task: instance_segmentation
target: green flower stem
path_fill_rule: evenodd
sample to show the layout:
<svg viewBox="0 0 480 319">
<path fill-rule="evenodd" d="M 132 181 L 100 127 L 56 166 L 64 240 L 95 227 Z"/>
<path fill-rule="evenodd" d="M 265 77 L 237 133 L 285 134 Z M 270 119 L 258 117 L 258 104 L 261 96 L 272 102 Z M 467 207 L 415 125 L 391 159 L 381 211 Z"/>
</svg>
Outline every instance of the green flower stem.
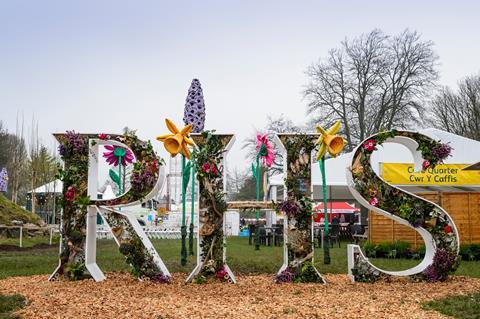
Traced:
<svg viewBox="0 0 480 319">
<path fill-rule="evenodd" d="M 327 189 L 326 180 L 325 159 L 324 155 L 319 162 L 321 174 L 322 174 L 322 189 L 324 208 L 324 220 L 325 220 L 323 245 L 324 255 L 324 264 L 330 264 L 331 260 L 329 250 L 329 223 L 327 205 Z"/>
<path fill-rule="evenodd" d="M 122 179 L 121 171 L 122 163 L 121 159 L 122 161 L 122 156 L 118 156 L 118 158 L 119 164 L 118 162 L 119 168 L 119 178 L 120 182 L 118 186 L 119 186 L 119 194 L 117 195 L 121 195 L 122 193 L 122 182 L 121 177 Z"/>
<path fill-rule="evenodd" d="M 256 161 L 255 177 L 256 185 L 256 201 L 258 202 L 260 199 L 260 159 L 261 151 L 257 154 Z M 257 207 L 256 212 L 256 217 L 255 238 L 255 250 L 259 250 L 260 248 L 260 226 L 259 219 L 260 215 L 260 211 Z"/>
<path fill-rule="evenodd" d="M 194 218 L 195 198 L 195 166 L 193 163 L 192 165 L 191 188 L 191 220 L 190 224 L 189 243 L 189 255 L 194 255 L 193 247 L 194 229 Z M 192 158 L 192 163 L 194 159 Z"/>
<path fill-rule="evenodd" d="M 187 262 L 186 235 L 187 237 L 186 222 L 186 182 L 183 178 L 185 171 L 186 161 L 185 156 L 182 155 L 182 216 L 181 237 L 181 266 L 185 266 Z"/>
</svg>

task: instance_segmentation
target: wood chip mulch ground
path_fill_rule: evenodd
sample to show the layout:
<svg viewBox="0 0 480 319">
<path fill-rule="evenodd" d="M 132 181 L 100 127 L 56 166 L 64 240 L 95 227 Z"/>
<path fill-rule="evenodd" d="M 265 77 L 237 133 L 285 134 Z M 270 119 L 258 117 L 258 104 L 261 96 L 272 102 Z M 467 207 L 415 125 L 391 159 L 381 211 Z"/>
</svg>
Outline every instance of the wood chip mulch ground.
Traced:
<svg viewBox="0 0 480 319">
<path fill-rule="evenodd" d="M 264 275 L 248 276 L 239 276 L 237 285 L 217 283 L 201 285 L 183 284 L 185 276 L 180 274 L 174 275 L 174 284 L 164 285 L 137 281 L 125 273 L 107 273 L 108 279 L 100 284 L 90 280 L 75 282 L 47 282 L 47 276 L 13 277 L 0 281 L 0 292 L 5 294 L 20 293 L 28 299 L 28 306 L 17 313 L 23 318 L 145 318 L 154 319 L 187 318 L 327 318 L 447 318 L 438 312 L 421 310 L 421 302 L 450 295 L 458 295 L 480 290 L 480 279 L 461 277 L 454 277 L 447 282 L 431 284 L 400 281 L 391 283 L 381 282 L 373 284 L 351 283 L 346 275 L 325 275 L 328 285 L 304 284 L 273 284 L 271 276 Z"/>
</svg>

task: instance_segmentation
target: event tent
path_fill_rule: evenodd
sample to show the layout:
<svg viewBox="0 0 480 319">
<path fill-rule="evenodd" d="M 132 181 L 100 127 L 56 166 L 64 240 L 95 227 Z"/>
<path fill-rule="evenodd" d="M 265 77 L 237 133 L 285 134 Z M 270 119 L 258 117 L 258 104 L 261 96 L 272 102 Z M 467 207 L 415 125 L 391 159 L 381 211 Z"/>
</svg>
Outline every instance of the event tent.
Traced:
<svg viewBox="0 0 480 319">
<path fill-rule="evenodd" d="M 443 143 L 449 143 L 453 150 L 451 156 L 445 160 L 445 164 L 470 164 L 477 163 L 480 158 L 480 142 L 454 134 L 433 128 L 427 128 L 419 132 Z M 331 200 L 354 200 L 347 187 L 346 172 L 351 163 L 353 152 L 339 155 L 337 158 L 331 158 L 326 160 L 327 197 Z M 399 144 L 385 143 L 372 156 L 372 166 L 378 175 L 382 163 L 413 163 L 413 157 L 405 147 Z M 480 191 L 480 183 L 476 185 L 435 186 L 417 185 L 398 185 L 409 191 L 414 192 L 443 191 L 443 192 L 466 191 Z M 314 162 L 312 166 L 312 180 L 314 196 L 316 200 L 322 199 L 321 182 L 321 176 L 318 163 Z M 278 174 L 271 177 L 268 182 L 268 187 L 270 198 L 283 198 L 283 194 L 277 191 L 277 186 L 283 186 L 283 182 L 284 178 L 283 174 Z M 276 196 L 271 194 L 276 193 Z"/>
</svg>

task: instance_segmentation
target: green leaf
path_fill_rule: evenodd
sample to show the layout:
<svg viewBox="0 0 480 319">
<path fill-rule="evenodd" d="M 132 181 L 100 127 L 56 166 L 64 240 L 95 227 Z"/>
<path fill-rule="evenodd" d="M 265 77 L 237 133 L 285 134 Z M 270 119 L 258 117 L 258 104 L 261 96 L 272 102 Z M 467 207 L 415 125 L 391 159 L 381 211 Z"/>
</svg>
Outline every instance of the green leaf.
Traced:
<svg viewBox="0 0 480 319">
<path fill-rule="evenodd" d="M 183 185 L 183 192 L 185 192 L 188 186 L 190 180 L 190 176 L 191 168 L 192 164 L 190 160 L 185 166 L 185 167 L 182 173 Z"/>
<path fill-rule="evenodd" d="M 121 180 L 118 174 L 112 169 L 109 170 L 109 175 L 112 180 L 113 181 L 118 185 L 122 184 L 121 183 Z"/>
<path fill-rule="evenodd" d="M 256 181 L 256 170 L 254 165 L 252 162 L 252 174 Z"/>
</svg>

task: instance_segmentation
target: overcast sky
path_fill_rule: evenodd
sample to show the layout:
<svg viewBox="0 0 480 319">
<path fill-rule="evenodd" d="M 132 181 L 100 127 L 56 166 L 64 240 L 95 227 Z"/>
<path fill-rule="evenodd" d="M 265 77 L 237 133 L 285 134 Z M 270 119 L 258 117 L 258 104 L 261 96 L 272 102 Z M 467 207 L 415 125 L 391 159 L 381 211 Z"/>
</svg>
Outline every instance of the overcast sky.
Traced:
<svg viewBox="0 0 480 319">
<path fill-rule="evenodd" d="M 463 76 L 480 72 L 479 2 L 475 1 L 248 1 L 172 1 L 168 3 L 160 1 L 17 1 L 0 0 L 0 119 L 11 131 L 15 129 L 16 113 L 22 111 L 28 124 L 33 114 L 38 121 L 40 134 L 45 144 L 52 145 L 51 133 L 73 129 L 78 132 L 120 132 L 124 126 L 137 129 L 141 138 L 154 140 L 157 135 L 166 133 L 164 122 L 165 116 L 181 124 L 186 94 L 192 78 L 199 78 L 203 88 L 207 111 L 206 128 L 237 134 L 237 143 L 231 153 L 234 166 L 248 168 L 240 147 L 245 138 L 264 126 L 268 114 L 275 115 L 283 114 L 298 123 L 305 122 L 306 116 L 301 91 L 307 79 L 304 73 L 307 66 L 321 57 L 346 37 L 351 38 L 380 27 L 387 34 L 396 34 L 407 28 L 419 31 L 425 40 L 432 40 L 440 59 L 441 84 L 453 85 Z"/>
</svg>

